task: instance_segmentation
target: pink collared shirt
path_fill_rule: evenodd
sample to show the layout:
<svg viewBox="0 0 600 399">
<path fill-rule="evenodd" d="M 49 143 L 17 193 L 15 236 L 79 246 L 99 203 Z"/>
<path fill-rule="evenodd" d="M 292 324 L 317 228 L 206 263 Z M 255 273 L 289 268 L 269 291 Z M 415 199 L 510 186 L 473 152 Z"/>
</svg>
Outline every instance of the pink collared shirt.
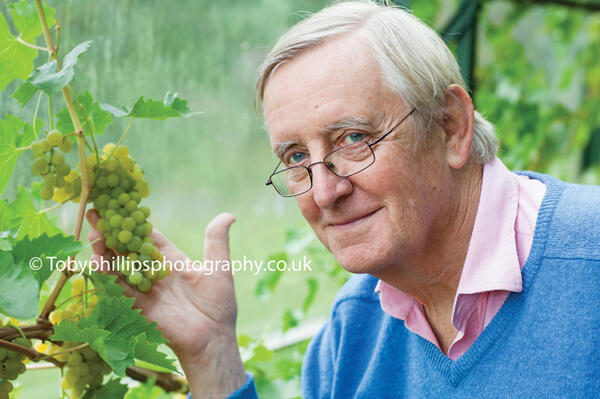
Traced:
<svg viewBox="0 0 600 399">
<path fill-rule="evenodd" d="M 480 199 L 472 234 L 454 302 L 452 320 L 458 333 L 448 350 L 448 358 L 455 360 L 465 353 L 481 333 L 504 303 L 510 292 L 522 292 L 521 270 L 527 258 L 532 243 L 537 216 L 546 188 L 542 182 L 511 173 L 498 158 L 484 166 Z M 422 304 L 415 299 L 380 280 L 374 291 L 379 292 L 382 309 L 391 316 L 405 321 L 406 328 L 440 347 L 426 317 Z"/>
</svg>

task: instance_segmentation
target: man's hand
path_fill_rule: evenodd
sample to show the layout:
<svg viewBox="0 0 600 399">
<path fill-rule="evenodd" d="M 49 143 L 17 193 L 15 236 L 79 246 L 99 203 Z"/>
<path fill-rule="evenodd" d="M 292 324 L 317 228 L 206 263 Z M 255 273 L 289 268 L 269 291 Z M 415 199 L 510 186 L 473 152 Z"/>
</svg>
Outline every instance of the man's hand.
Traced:
<svg viewBox="0 0 600 399">
<path fill-rule="evenodd" d="M 173 271 L 164 279 L 154 283 L 152 289 L 147 293 L 142 293 L 127 285 L 121 277 L 119 282 L 125 289 L 125 294 L 135 298 L 135 306 L 152 321 L 156 321 L 164 336 L 179 359 L 188 379 L 192 395 L 198 398 L 226 397 L 244 384 L 246 377 L 236 341 L 235 326 L 237 310 L 232 273 L 218 269 L 208 276 L 200 271 Z M 205 261 L 220 261 L 229 260 L 228 230 L 235 219 L 232 214 L 220 214 L 206 227 L 204 249 Z M 163 235 L 155 229 L 150 236 L 161 254 L 172 263 L 179 260 L 184 262 L 189 258 Z M 95 227 L 99 217 L 93 209 L 87 212 L 87 218 L 94 229 L 87 235 L 90 241 L 98 240 L 93 244 L 94 258 L 99 261 L 101 257 L 111 258 L 115 255 L 105 247 L 103 236 Z"/>
</svg>

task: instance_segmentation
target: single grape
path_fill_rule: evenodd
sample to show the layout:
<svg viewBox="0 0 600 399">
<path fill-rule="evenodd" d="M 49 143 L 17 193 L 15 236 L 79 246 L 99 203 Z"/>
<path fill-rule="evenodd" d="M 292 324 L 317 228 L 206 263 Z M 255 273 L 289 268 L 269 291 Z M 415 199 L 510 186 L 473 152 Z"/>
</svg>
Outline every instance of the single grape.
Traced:
<svg viewBox="0 0 600 399">
<path fill-rule="evenodd" d="M 64 153 L 69 153 L 73 148 L 74 144 L 72 141 L 65 137 L 61 143 L 59 145 L 59 149 Z"/>
<path fill-rule="evenodd" d="M 119 178 L 117 174 L 112 173 L 108 175 L 106 179 L 107 185 L 110 187 L 115 187 L 119 185 Z"/>
<path fill-rule="evenodd" d="M 118 146 L 115 151 L 114 154 L 117 158 L 123 158 L 128 157 L 129 153 L 128 147 L 120 145 L 122 146 Z"/>
<path fill-rule="evenodd" d="M 120 209 L 120 205 L 117 199 L 111 199 L 107 202 L 107 206 L 109 210 L 110 209 L 116 210 Z"/>
<path fill-rule="evenodd" d="M 150 214 L 150 210 L 147 206 L 143 206 L 139 208 L 140 212 L 141 210 L 145 216 L 145 218 L 149 218 Z"/>
<path fill-rule="evenodd" d="M 140 248 L 140 253 L 144 255 L 149 255 L 154 249 L 154 248 L 153 244 L 148 242 L 143 242 Z"/>
<path fill-rule="evenodd" d="M 40 145 L 43 152 L 47 152 L 51 150 L 52 148 L 52 144 L 45 138 L 40 141 Z"/>
<path fill-rule="evenodd" d="M 41 189 L 40 192 L 40 197 L 44 200 L 48 200 L 52 199 L 54 192 L 54 188 L 51 186 L 44 184 Z"/>
<path fill-rule="evenodd" d="M 152 283 L 150 279 L 146 278 L 142 281 L 142 282 L 137 285 L 138 290 L 142 292 L 147 292 L 151 289 Z"/>
<path fill-rule="evenodd" d="M 128 250 L 134 252 L 139 250 L 142 244 L 142 239 L 138 236 L 133 236 L 131 240 L 128 244 L 127 246 Z"/>
<path fill-rule="evenodd" d="M 133 213 L 137 208 L 137 203 L 133 200 L 130 199 L 124 206 L 124 207 L 128 212 Z"/>
<path fill-rule="evenodd" d="M 126 205 L 129 200 L 129 196 L 126 192 L 122 193 L 118 196 L 118 201 L 120 205 Z"/>
<path fill-rule="evenodd" d="M 118 214 L 111 217 L 109 224 L 112 228 L 116 228 L 120 226 L 122 222 L 123 218 L 121 215 Z"/>
<path fill-rule="evenodd" d="M 124 230 L 132 231 L 135 229 L 136 225 L 136 221 L 131 217 L 126 217 L 122 220 L 121 224 L 121 228 Z"/>
<path fill-rule="evenodd" d="M 37 176 L 41 175 L 44 171 L 45 172 L 48 166 L 48 163 L 45 157 L 36 157 L 32 166 L 32 173 Z"/>
<path fill-rule="evenodd" d="M 58 166 L 64 164 L 65 160 L 65 158 L 63 154 L 55 151 L 52 155 L 52 162 L 53 164 Z"/>
<path fill-rule="evenodd" d="M 63 136 L 58 130 L 53 130 L 48 133 L 47 138 L 48 142 L 53 146 L 57 146 L 62 142 Z"/>
<path fill-rule="evenodd" d="M 115 172 L 117 169 L 119 165 L 117 160 L 113 158 L 112 158 L 107 161 L 106 160 L 105 168 L 110 172 Z"/>
<path fill-rule="evenodd" d="M 59 176 L 63 176 L 63 177 L 69 174 L 71 169 L 67 164 L 61 164 L 63 165 L 58 165 L 56 168 L 56 172 Z"/>
<path fill-rule="evenodd" d="M 125 230 L 123 230 L 119 232 L 118 237 L 120 242 L 126 244 L 130 242 L 132 238 L 132 234 L 131 231 Z"/>
</svg>

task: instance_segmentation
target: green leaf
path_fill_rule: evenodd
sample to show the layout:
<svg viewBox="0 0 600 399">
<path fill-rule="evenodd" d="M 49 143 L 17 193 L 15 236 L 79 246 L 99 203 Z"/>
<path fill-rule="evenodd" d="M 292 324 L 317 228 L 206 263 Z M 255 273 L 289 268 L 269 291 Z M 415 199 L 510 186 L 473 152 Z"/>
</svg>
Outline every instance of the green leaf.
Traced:
<svg viewBox="0 0 600 399">
<path fill-rule="evenodd" d="M 159 120 L 163 120 L 172 117 L 188 117 L 199 113 L 197 112 L 192 112 L 187 105 L 187 101 L 181 99 L 177 97 L 177 93 L 167 92 L 163 103 L 157 100 L 149 99 L 145 100 L 144 97 L 140 97 L 136 102 L 131 109 L 124 107 L 119 108 L 108 104 L 101 104 L 100 107 L 104 110 L 109 112 L 117 117 L 124 117 L 145 118 Z"/>
<path fill-rule="evenodd" d="M 62 232 L 48 217 L 46 213 L 39 213 L 33 203 L 32 199 L 28 190 L 19 185 L 16 198 L 9 206 L 9 210 L 14 216 L 14 220 L 18 222 L 19 228 L 17 239 L 22 240 L 24 237 L 35 238 L 45 233 L 49 236 L 53 236 Z"/>
<path fill-rule="evenodd" d="M 120 399 L 124 397 L 128 390 L 128 386 L 120 383 L 120 379 L 113 379 L 108 382 L 97 388 L 88 390 L 82 399 L 104 399 L 108 398 L 113 399 Z"/>
<path fill-rule="evenodd" d="M 18 31 L 23 39 L 28 43 L 35 44 L 36 37 L 42 34 L 42 30 L 35 2 L 29 2 L 26 0 L 21 0 L 19 3 L 13 3 L 8 5 L 11 10 L 12 17 L 15 27 Z M 48 27 L 52 27 L 55 23 L 54 13 L 54 9 L 44 4 L 43 7 Z"/>
<path fill-rule="evenodd" d="M 38 90 L 35 86 L 28 81 L 22 83 L 12 95 L 13 99 L 14 98 L 20 103 L 22 108 L 28 103 Z"/>
<path fill-rule="evenodd" d="M 139 386 L 132 389 L 126 394 L 125 399 L 171 399 L 173 395 L 170 395 L 154 384 L 155 381 L 151 379 Z"/>
<path fill-rule="evenodd" d="M 271 295 L 277 286 L 283 274 L 283 271 L 276 270 L 262 274 L 265 276 L 260 278 L 255 287 L 255 295 L 263 300 L 267 300 Z M 271 260 L 275 261 L 282 260 L 287 262 L 288 258 L 286 252 L 281 252 L 268 257 L 267 262 L 271 261 Z"/>
<path fill-rule="evenodd" d="M 121 286 L 116 283 L 117 276 L 104 273 L 100 273 L 96 272 L 91 274 L 91 278 L 94 284 L 95 289 L 100 295 L 109 296 L 119 297 L 123 296 L 124 290 Z"/>
<path fill-rule="evenodd" d="M 312 278 L 307 278 L 306 281 L 309 290 L 304 300 L 302 307 L 302 311 L 306 314 L 311 305 L 314 301 L 316 294 L 318 290 L 319 283 L 316 279 L 311 277 Z"/>
<path fill-rule="evenodd" d="M 113 121 L 110 113 L 102 109 L 99 104 L 94 99 L 89 91 L 86 91 L 77 97 L 77 101 L 83 108 L 84 112 L 77 106 L 75 107 L 80 120 L 85 130 L 89 127 L 94 130 L 95 134 L 99 135 L 103 134 L 107 126 L 113 123 Z M 74 133 L 75 129 L 72 123 L 68 109 L 66 107 L 57 112 L 57 119 L 56 128 L 64 134 Z"/>
<path fill-rule="evenodd" d="M 17 151 L 17 147 L 25 147 L 32 143 L 35 139 L 35 135 L 31 126 L 13 115 L 7 114 L 5 120 L 0 119 L 0 195 L 4 191 L 12 174 L 18 158 L 23 151 Z"/>
<path fill-rule="evenodd" d="M 10 252 L 0 251 L 0 312 L 18 319 L 31 319 L 35 317 L 38 309 L 38 301 L 39 285 L 30 269 L 26 267 L 15 265 L 13 256 Z"/>
<path fill-rule="evenodd" d="M 37 56 L 38 51 L 34 49 L 25 46 L 17 41 L 15 37 L 10 33 L 8 25 L 3 15 L 0 15 L 0 90 L 3 90 L 12 80 L 17 79 L 25 80 L 28 76 L 34 66 L 34 60 Z"/>
<path fill-rule="evenodd" d="M 32 73 L 28 80 L 32 84 L 49 95 L 57 92 L 71 82 L 74 77 L 74 67 L 76 64 L 79 55 L 87 50 L 91 44 L 91 41 L 86 41 L 78 45 L 66 55 L 63 61 L 62 69 L 59 72 L 56 60 L 51 61 L 35 69 Z"/>
<path fill-rule="evenodd" d="M 53 339 L 88 343 L 114 370 L 117 375 L 124 376 L 127 367 L 133 365 L 136 350 L 149 362 L 158 362 L 160 367 L 165 367 L 170 364 L 164 356 L 157 355 L 151 356 L 147 353 L 152 350 L 156 351 L 157 346 L 166 342 L 160 331 L 156 329 L 156 323 L 151 323 L 142 315 L 138 309 L 133 309 L 134 298 L 122 297 L 103 297 L 99 302 L 90 316 L 75 323 L 64 321 L 56 327 Z M 149 346 L 144 348 L 144 344 Z"/>
<path fill-rule="evenodd" d="M 158 350 L 158 344 L 147 341 L 146 334 L 141 332 L 136 338 L 134 354 L 135 358 L 172 371 L 177 371 L 177 368 L 173 365 L 174 360 L 169 358 L 163 353 Z"/>
<path fill-rule="evenodd" d="M 52 264 L 56 267 L 58 260 L 66 260 L 68 256 L 72 256 L 81 251 L 85 246 L 80 242 L 75 240 L 74 236 L 55 235 L 50 237 L 46 233 L 34 239 L 26 238 L 17 242 L 14 247 L 13 252 L 15 265 L 24 268 L 29 267 L 30 258 L 37 257 L 42 260 L 40 269 L 33 272 L 40 286 L 51 275 L 51 261 L 48 257 L 54 257 L 57 259 L 52 259 Z"/>
</svg>

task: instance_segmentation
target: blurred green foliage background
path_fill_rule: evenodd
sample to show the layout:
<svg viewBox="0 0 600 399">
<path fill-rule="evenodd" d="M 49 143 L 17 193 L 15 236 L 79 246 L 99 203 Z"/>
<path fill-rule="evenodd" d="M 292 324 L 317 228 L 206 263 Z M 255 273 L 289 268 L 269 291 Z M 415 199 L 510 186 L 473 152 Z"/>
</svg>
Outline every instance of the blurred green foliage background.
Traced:
<svg viewBox="0 0 600 399">
<path fill-rule="evenodd" d="M 280 198 L 263 184 L 274 165 L 262 119 L 253 110 L 254 72 L 278 36 L 307 13 L 316 11 L 330 2 L 317 0 L 181 0 L 175 1 L 141 0 L 100 1 L 58 0 L 50 1 L 63 28 L 61 42 L 62 55 L 83 40 L 93 40 L 93 47 L 78 60 L 75 91 L 90 90 L 98 102 L 130 106 L 141 95 L 161 99 L 167 90 L 176 90 L 201 116 L 159 123 L 137 119 L 125 143 L 144 170 L 152 191 L 148 201 L 153 211 L 151 221 L 192 258 L 201 259 L 204 227 L 218 212 L 231 211 L 238 217 L 231 231 L 231 259 L 265 259 L 271 255 L 293 259 L 306 254 L 313 257 L 313 273 L 292 273 L 266 276 L 243 273 L 236 275 L 239 308 L 238 331 L 243 335 L 255 338 L 290 327 L 306 319 L 325 317 L 344 276 L 314 239 L 306 248 L 310 234 L 293 200 Z M 552 174 L 569 181 L 600 184 L 600 13 L 553 5 L 535 5 L 521 1 L 485 1 L 479 18 L 475 76 L 478 86 L 474 95 L 476 108 L 495 124 L 502 146 L 500 157 L 511 169 L 529 169 Z M 274 355 L 248 342 L 249 369 L 256 373 L 262 397 L 282 398 L 298 396 L 298 375 L 304 343 Z M 439 31 L 457 10 L 458 0 L 412 0 L 410 4 L 415 14 Z M 30 155 L 21 157 L 5 195 L 13 198 L 18 184 L 31 185 Z M 35 100 L 23 110 L 8 95 L 17 85 L 15 81 L 0 97 L 0 117 L 9 112 L 30 120 Z M 117 140 L 127 121 L 115 121 L 99 143 Z M 66 207 L 55 213 L 60 222 L 70 230 L 75 207 Z M 22 397 L 47 397 L 30 390 L 43 388 L 34 378 L 26 381 Z"/>
</svg>

